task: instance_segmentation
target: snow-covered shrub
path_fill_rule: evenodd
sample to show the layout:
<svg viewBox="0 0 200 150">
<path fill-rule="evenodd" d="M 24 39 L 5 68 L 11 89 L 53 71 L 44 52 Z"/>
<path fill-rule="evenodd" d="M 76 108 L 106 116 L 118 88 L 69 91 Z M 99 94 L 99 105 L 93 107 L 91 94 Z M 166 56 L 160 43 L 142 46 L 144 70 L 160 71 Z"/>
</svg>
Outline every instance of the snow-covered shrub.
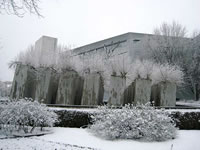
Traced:
<svg viewBox="0 0 200 150">
<path fill-rule="evenodd" d="M 180 68 L 181 67 L 176 66 L 174 66 L 167 64 L 156 64 L 158 65 L 154 65 L 152 75 L 152 80 L 153 84 L 156 84 L 162 82 L 166 82 L 175 83 L 176 85 L 180 85 L 184 82 L 183 81 L 184 74 Z"/>
<path fill-rule="evenodd" d="M 148 105 L 135 106 L 131 105 L 127 105 L 121 109 L 115 109 L 106 107 L 108 106 L 99 107 L 98 110 L 95 115 L 91 116 L 93 117 L 93 123 L 90 127 L 90 131 L 94 133 L 97 136 L 99 136 L 103 138 L 112 140 L 119 139 L 140 139 L 148 141 L 162 141 L 175 138 L 176 136 L 176 130 L 175 125 L 173 121 L 168 115 L 168 113 L 163 110 L 157 110 L 152 107 Z"/>
<path fill-rule="evenodd" d="M 47 106 L 31 99 L 22 99 L 14 101 L 13 101 L 4 106 L 4 108 L 2 112 L 1 110 L 0 117 L 0 124 L 1 122 L 3 128 L 7 128 L 9 131 L 9 128 L 13 130 L 13 128 L 16 128 L 18 130 L 22 129 L 25 133 L 33 131 L 35 127 L 44 127 L 49 126 L 51 127 L 57 120 L 57 115 L 53 112 L 48 109 Z M 28 127 L 30 126 L 32 127 L 30 131 L 28 131 Z"/>
</svg>

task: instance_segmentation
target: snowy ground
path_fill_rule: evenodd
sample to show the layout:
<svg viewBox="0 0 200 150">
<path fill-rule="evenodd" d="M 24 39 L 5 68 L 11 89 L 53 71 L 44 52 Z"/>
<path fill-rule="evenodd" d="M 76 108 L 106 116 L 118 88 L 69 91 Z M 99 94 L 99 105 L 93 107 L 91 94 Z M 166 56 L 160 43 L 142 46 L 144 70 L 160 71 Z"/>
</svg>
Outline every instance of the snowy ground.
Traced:
<svg viewBox="0 0 200 150">
<path fill-rule="evenodd" d="M 180 100 L 182 101 L 177 101 L 176 104 L 179 105 L 187 106 L 198 107 L 200 108 L 200 99 L 199 101 L 189 100 Z"/>
<path fill-rule="evenodd" d="M 54 133 L 38 137 L 20 138 L 14 139 L 0 139 L 0 149 L 4 150 L 8 149 L 11 150 L 15 149 L 28 150 L 55 150 L 55 149 L 60 150 L 78 150 L 82 149 L 87 150 L 91 149 L 114 150 L 200 150 L 200 145 L 199 141 L 200 137 L 200 131 L 194 130 L 184 130 L 178 131 L 177 139 L 163 142 L 144 142 L 129 140 L 122 140 L 112 141 L 104 140 L 94 136 L 85 129 L 71 128 L 53 128 Z"/>
</svg>

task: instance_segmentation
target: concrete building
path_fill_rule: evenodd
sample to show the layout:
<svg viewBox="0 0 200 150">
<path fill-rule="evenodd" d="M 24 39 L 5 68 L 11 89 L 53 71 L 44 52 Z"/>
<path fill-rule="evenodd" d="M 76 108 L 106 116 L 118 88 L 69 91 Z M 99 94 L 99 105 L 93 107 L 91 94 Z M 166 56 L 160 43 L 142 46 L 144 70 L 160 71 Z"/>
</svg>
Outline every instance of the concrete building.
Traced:
<svg viewBox="0 0 200 150">
<path fill-rule="evenodd" d="M 35 50 L 38 51 L 39 57 L 38 55 L 37 60 L 38 64 L 45 64 L 45 60 L 49 60 L 47 59 L 51 60 L 55 59 L 55 55 L 54 57 L 53 52 L 56 50 L 57 46 L 57 38 L 50 37 L 46 36 L 43 36 L 35 42 Z"/>
<path fill-rule="evenodd" d="M 47 36 L 43 36 L 35 42 L 35 49 L 37 49 L 39 51 L 43 52 L 43 53 L 51 51 L 55 51 L 55 50 L 57 46 L 57 38 L 55 38 Z"/>
<path fill-rule="evenodd" d="M 74 49 L 75 54 L 78 55 L 90 55 L 97 52 L 100 53 L 105 53 L 108 55 L 120 55 L 127 54 L 133 58 L 137 57 L 141 51 L 142 46 L 142 42 L 146 37 L 151 36 L 153 36 L 149 34 L 137 33 L 127 32 L 129 33 L 127 33 L 113 37 L 100 41 L 90 44 L 80 47 Z"/>
<path fill-rule="evenodd" d="M 155 36 L 151 34 L 135 33 L 129 32 L 124 34 L 116 36 L 103 40 L 93 43 L 76 48 L 73 50 L 77 56 L 78 55 L 82 56 L 89 55 L 99 53 L 104 53 L 107 55 L 122 55 L 126 54 L 131 57 L 132 60 L 136 59 L 139 56 L 143 55 L 144 51 L 145 51 L 144 44 L 147 41 L 144 41 L 148 39 L 153 36 Z M 177 91 L 177 99 L 194 99 L 194 95 L 191 90 L 192 89 L 178 88 Z M 184 39 L 187 41 L 189 40 L 189 43 L 193 46 L 200 48 L 200 34 L 193 39 L 187 38 Z"/>
</svg>

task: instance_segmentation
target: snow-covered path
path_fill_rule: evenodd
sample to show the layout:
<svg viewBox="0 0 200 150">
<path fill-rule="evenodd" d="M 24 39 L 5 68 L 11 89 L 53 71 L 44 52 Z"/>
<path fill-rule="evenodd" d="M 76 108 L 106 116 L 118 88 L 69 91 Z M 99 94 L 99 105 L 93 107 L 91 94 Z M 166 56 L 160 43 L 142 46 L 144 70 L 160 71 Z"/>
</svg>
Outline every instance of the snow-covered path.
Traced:
<svg viewBox="0 0 200 150">
<path fill-rule="evenodd" d="M 0 140 L 0 149 L 18 149 L 27 150 L 31 149 L 38 150 L 38 149 L 43 150 L 51 149 L 51 150 L 55 149 L 60 150 L 66 150 L 70 149 L 71 150 L 88 149 L 92 148 L 106 150 L 171 150 L 172 145 L 173 146 L 172 150 L 200 150 L 200 141 L 199 143 L 200 135 L 200 131 L 194 130 L 184 130 L 178 131 L 178 137 L 174 140 L 167 141 L 163 142 L 142 142 L 131 140 L 122 140 L 112 141 L 104 140 L 94 136 L 90 133 L 88 133 L 86 129 L 68 128 L 54 128 L 54 133 L 46 135 L 39 137 L 24 138 L 16 139 L 8 139 Z"/>
</svg>

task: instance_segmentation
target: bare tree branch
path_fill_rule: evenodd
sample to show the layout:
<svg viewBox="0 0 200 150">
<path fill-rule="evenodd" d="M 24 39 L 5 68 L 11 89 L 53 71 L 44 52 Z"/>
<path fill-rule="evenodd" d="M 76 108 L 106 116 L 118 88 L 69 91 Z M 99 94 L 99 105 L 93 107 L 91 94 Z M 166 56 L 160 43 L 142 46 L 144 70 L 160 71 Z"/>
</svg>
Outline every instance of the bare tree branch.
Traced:
<svg viewBox="0 0 200 150">
<path fill-rule="evenodd" d="M 41 16 L 39 9 L 40 11 L 39 5 L 38 7 L 39 0 L 0 0 L 0 14 L 7 13 L 7 14 L 11 14 L 15 15 L 19 17 L 22 17 L 26 14 L 24 13 L 30 12 L 28 13 L 34 14 L 40 17 L 42 17 L 42 14 Z"/>
</svg>

